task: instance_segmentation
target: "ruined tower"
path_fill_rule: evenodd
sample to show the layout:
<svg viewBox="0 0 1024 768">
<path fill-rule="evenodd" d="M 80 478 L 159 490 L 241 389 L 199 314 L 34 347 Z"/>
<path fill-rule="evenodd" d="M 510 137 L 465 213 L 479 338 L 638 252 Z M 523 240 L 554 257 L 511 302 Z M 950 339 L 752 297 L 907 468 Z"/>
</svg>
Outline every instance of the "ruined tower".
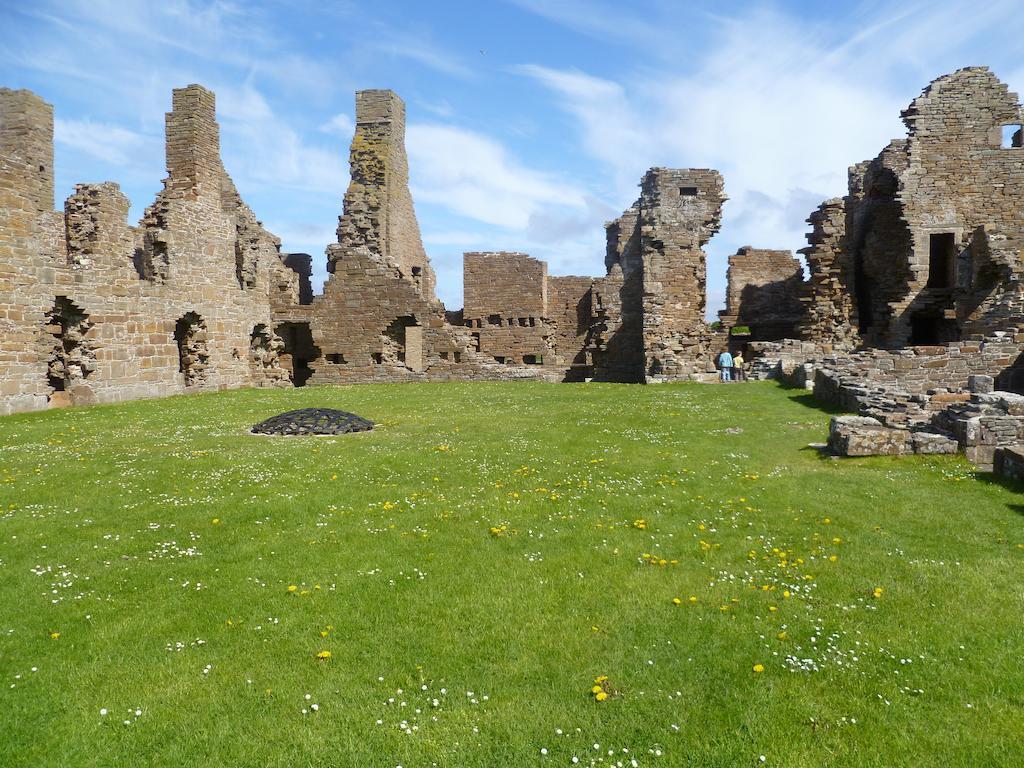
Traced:
<svg viewBox="0 0 1024 768">
<path fill-rule="evenodd" d="M 0 153 L 7 171 L 13 175 L 14 171 L 18 172 L 17 186 L 18 194 L 30 202 L 35 213 L 46 213 L 54 211 L 53 138 L 53 107 L 31 91 L 0 88 Z"/>
<path fill-rule="evenodd" d="M 431 302 L 435 297 L 435 277 L 423 246 L 409 188 L 408 160 L 405 148 L 405 104 L 395 93 L 389 90 L 365 90 L 356 93 L 356 125 L 350 151 L 350 184 L 344 197 L 343 210 L 337 230 L 338 241 L 342 248 L 328 255 L 328 270 L 335 273 L 337 260 L 348 250 L 363 247 L 379 255 L 404 278 L 412 282 L 422 297 Z"/>
</svg>

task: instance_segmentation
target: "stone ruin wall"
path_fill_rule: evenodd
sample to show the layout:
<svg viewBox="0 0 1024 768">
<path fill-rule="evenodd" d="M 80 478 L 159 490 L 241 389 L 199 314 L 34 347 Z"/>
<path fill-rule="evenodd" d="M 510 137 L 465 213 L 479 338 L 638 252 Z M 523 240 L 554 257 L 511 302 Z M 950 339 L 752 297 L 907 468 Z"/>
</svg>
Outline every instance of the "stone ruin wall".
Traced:
<svg viewBox="0 0 1024 768">
<path fill-rule="evenodd" d="M 1017 328 L 1024 320 L 1020 286 L 1024 248 L 1024 153 L 1019 136 L 1022 114 L 1018 98 L 985 67 L 963 69 L 933 82 L 902 115 L 909 131 L 909 168 L 901 179 L 900 197 L 904 202 L 905 218 L 913 237 L 909 262 L 913 276 L 909 291 L 896 308 L 903 332 L 918 313 L 940 313 L 957 324 L 956 334 Z M 949 290 L 929 285 L 930 241 L 945 232 L 953 236 L 954 244 Z M 1002 147 L 1003 126 L 1017 127 L 1016 146 Z"/>
<path fill-rule="evenodd" d="M 803 286 L 803 269 L 801 263 L 787 250 L 756 249 L 750 246 L 744 246 L 728 259 L 726 307 L 718 313 L 723 327 L 729 329 L 739 326 L 750 328 L 750 340 L 767 340 L 796 337 L 797 326 L 802 317 L 803 309 L 798 296 Z"/>
<path fill-rule="evenodd" d="M 801 317 L 796 329 L 796 337 L 820 345 L 830 351 L 834 349 L 853 349 L 859 342 L 859 317 L 853 289 L 856 270 L 845 241 L 846 225 L 846 201 L 837 198 L 825 201 L 806 221 L 812 228 L 807 237 L 809 245 L 799 252 L 806 258 L 809 279 L 801 286 L 799 297 L 802 307 Z"/>
<path fill-rule="evenodd" d="M 287 373 L 279 364 L 280 340 L 272 331 L 271 301 L 297 303 L 298 276 L 282 263 L 277 239 L 264 230 L 240 198 L 221 164 L 213 94 L 196 85 L 174 91 L 173 110 L 166 116 L 168 179 L 138 226 L 127 224 L 129 202 L 115 183 L 79 184 L 61 212 L 53 210 L 53 108 L 31 92 L 0 89 L 0 362 L 5 370 L 0 383 L 0 413 L 248 386 L 287 384 Z"/>
<path fill-rule="evenodd" d="M 549 276 L 547 280 L 548 288 L 548 312 L 553 331 L 553 344 L 555 352 L 555 363 L 564 373 L 564 381 L 580 381 L 594 376 L 592 345 L 592 329 L 596 320 L 594 305 L 595 279 L 590 277 L 572 276 Z"/>
<path fill-rule="evenodd" d="M 722 177 L 717 171 L 705 169 L 674 169 L 656 168 L 647 172 L 641 184 L 640 213 L 640 256 L 643 267 L 643 342 L 645 357 L 644 371 L 647 378 L 686 378 L 708 373 L 711 356 L 711 335 L 705 320 L 706 300 L 706 257 L 702 248 L 719 229 L 722 205 L 726 199 Z"/>
<path fill-rule="evenodd" d="M 405 106 L 403 101 L 389 89 L 357 91 L 355 131 L 350 150 L 350 183 L 345 195 L 337 232 L 338 243 L 345 247 L 328 254 L 328 270 L 333 273 L 336 260 L 344 255 L 344 250 L 366 247 L 394 266 L 401 276 L 409 278 L 428 301 L 435 300 L 436 279 L 423 246 L 410 192 L 408 162 L 405 146 Z"/>
<path fill-rule="evenodd" d="M 330 275 L 322 295 L 312 296 L 309 255 L 285 254 L 244 203 L 221 165 L 212 94 L 196 85 L 176 92 L 167 125 L 168 180 L 137 228 L 126 224 L 128 203 L 115 184 L 79 185 L 61 213 L 52 212 L 52 109 L 29 92 L 0 91 L 0 235 L 4 336 L 0 354 L 9 371 L 0 384 L 3 411 L 246 385 L 415 380 L 543 378 L 553 380 L 659 381 L 713 376 L 712 358 L 728 339 L 705 324 L 706 264 L 703 248 L 719 227 L 724 194 L 721 175 L 708 169 L 652 169 L 642 178 L 640 199 L 607 227 L 604 277 L 548 277 L 543 262 L 511 252 L 465 254 L 466 308 L 448 313 L 435 296 L 435 277 L 422 245 L 408 184 L 404 103 L 390 91 L 358 92 L 355 129 L 350 153 L 351 177 L 338 226 L 338 242 L 327 248 Z M 799 336 L 804 357 L 822 358 L 867 345 L 897 347 L 915 340 L 914 317 L 929 312 L 963 336 L 1015 330 L 1021 317 L 1022 158 L 1020 147 L 999 147 L 1001 126 L 1021 120 L 1016 98 L 984 68 L 971 68 L 935 81 L 904 114 L 911 136 L 891 143 L 877 158 L 851 167 L 848 196 L 826 202 L 808 219 L 807 282 L 801 282 L 799 265 L 788 252 L 744 248 L 731 258 L 724 325 L 751 325 L 757 337 Z M 934 258 L 925 244 L 935 232 L 955 238 L 954 284 L 937 291 L 926 273 Z M 961 387 L 958 365 L 930 358 L 896 377 Z M 979 355 L 969 343 L 947 357 Z M 888 362 L 864 355 L 876 362 L 880 381 Z"/>
<path fill-rule="evenodd" d="M 875 159 L 851 167 L 848 195 L 842 201 L 828 201 L 811 218 L 810 246 L 804 250 L 812 274 L 801 298 L 807 309 L 801 328 L 801 337 L 848 348 L 859 344 L 889 348 L 946 342 L 1001 330 L 1012 332 L 1024 321 L 1024 299 L 1021 289 L 1024 213 L 1020 193 L 1024 179 L 1024 152 L 1020 146 L 1021 109 L 1017 97 L 985 67 L 971 67 L 937 79 L 903 112 L 909 138 L 891 142 Z M 1011 146 L 1003 146 L 1004 126 L 1018 127 Z"/>
<path fill-rule="evenodd" d="M 472 252 L 464 254 L 464 322 L 478 343 L 477 350 L 502 364 L 507 362 L 534 365 L 555 364 L 555 341 L 553 337 L 553 325 L 548 309 L 548 285 L 547 264 L 522 253 L 500 252 Z"/>
</svg>

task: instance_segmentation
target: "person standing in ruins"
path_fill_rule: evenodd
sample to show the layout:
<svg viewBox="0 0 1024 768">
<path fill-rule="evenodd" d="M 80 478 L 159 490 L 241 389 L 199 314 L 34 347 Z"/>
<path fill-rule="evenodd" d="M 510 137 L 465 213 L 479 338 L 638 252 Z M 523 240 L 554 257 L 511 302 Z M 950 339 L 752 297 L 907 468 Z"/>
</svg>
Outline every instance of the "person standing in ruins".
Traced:
<svg viewBox="0 0 1024 768">
<path fill-rule="evenodd" d="M 731 379 L 731 373 L 734 362 L 732 356 L 728 350 L 724 350 L 718 357 L 718 363 L 721 373 L 721 382 L 729 382 Z"/>
<path fill-rule="evenodd" d="M 745 377 L 744 360 L 740 351 L 733 358 L 733 379 L 737 381 L 743 381 Z"/>
</svg>

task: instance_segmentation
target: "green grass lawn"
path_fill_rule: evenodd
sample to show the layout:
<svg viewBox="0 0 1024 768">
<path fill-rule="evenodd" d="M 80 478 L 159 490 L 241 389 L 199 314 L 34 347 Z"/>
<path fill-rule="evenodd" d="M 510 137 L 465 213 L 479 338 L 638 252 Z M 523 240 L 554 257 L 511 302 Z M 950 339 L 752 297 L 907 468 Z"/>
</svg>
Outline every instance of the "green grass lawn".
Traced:
<svg viewBox="0 0 1024 768">
<path fill-rule="evenodd" d="M 686 766 L 1020 766 L 1024 760 L 1024 499 L 1012 489 L 977 476 L 959 456 L 829 460 L 806 446 L 825 437 L 828 416 L 800 393 L 769 384 L 625 386 L 514 383 L 374 386 L 244 391 L 0 418 L 0 765 L 7 766 Z M 349 410 L 379 422 L 373 433 L 324 438 L 273 438 L 248 435 L 249 425 L 284 410 L 314 405 Z"/>
</svg>

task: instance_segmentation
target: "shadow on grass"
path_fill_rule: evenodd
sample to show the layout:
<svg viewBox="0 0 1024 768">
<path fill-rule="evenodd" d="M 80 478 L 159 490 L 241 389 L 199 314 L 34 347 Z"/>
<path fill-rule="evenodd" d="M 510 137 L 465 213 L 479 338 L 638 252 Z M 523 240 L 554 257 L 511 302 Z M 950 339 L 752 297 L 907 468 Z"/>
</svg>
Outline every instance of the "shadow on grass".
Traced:
<svg viewBox="0 0 1024 768">
<path fill-rule="evenodd" d="M 848 413 L 849 412 L 830 404 L 822 402 L 816 399 L 814 395 L 804 390 L 802 394 L 787 395 L 791 401 L 822 412 L 828 414 L 832 415 Z"/>
<path fill-rule="evenodd" d="M 1024 481 L 1015 480 L 997 475 L 993 472 L 978 472 L 975 475 L 977 481 L 991 485 L 994 485 L 1018 494 L 1024 494 Z M 1018 514 L 1024 516 L 1024 503 L 1019 504 L 1007 504 L 1007 507 Z"/>
</svg>

